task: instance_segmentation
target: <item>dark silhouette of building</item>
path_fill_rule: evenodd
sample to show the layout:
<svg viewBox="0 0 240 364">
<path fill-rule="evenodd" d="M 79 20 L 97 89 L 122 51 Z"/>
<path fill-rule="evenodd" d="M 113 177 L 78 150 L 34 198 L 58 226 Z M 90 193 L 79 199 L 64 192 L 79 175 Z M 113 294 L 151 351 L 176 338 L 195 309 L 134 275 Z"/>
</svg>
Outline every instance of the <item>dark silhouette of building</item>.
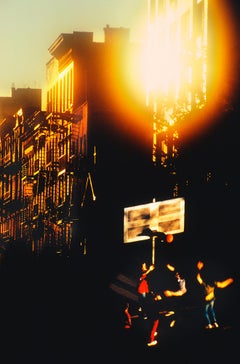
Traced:
<svg viewBox="0 0 240 364">
<path fill-rule="evenodd" d="M 144 196 L 148 197 L 150 180 L 145 168 L 151 168 L 150 144 L 151 138 L 151 126 L 145 106 L 135 99 L 129 90 L 127 75 L 124 74 L 128 60 L 135 48 L 129 41 L 129 30 L 124 28 L 111 28 L 105 27 L 105 42 L 99 43 L 93 42 L 93 34 L 88 32 L 74 32 L 70 34 L 61 34 L 49 49 L 52 58 L 47 65 L 47 103 L 45 111 L 23 107 L 16 112 L 7 130 L 2 128 L 1 135 L 1 237 L 3 245 L 13 240 L 23 240 L 30 250 L 38 254 L 48 247 L 61 254 L 75 250 L 80 251 L 83 255 L 96 249 L 104 251 L 112 237 L 121 237 L 122 206 Z M 94 247 L 96 239 L 102 242 Z"/>
<path fill-rule="evenodd" d="M 35 111 L 37 110 L 41 110 L 42 94 L 42 90 L 33 88 L 18 88 L 12 87 L 11 92 L 11 97 L 0 97 L 0 122 L 2 123 L 5 119 L 13 116 L 19 109 L 23 107 L 31 109 Z"/>
</svg>

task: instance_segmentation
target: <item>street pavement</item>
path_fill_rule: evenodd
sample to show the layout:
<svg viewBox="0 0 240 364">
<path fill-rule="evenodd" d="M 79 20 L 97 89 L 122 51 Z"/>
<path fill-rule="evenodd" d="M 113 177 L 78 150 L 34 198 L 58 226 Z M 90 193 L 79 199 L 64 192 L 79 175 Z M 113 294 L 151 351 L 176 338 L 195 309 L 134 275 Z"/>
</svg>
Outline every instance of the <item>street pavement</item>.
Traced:
<svg viewBox="0 0 240 364">
<path fill-rule="evenodd" d="M 89 364 L 97 362 L 111 363 L 145 363 L 150 360 L 165 361 L 172 363 L 179 361 L 185 364 L 235 362 L 238 355 L 238 326 L 237 293 L 229 293 L 229 301 L 218 307 L 219 313 L 219 329 L 205 330 L 202 309 L 198 302 L 189 302 L 179 311 L 174 328 L 169 327 L 170 320 L 160 315 L 160 320 L 157 338 L 158 344 L 152 348 L 147 346 L 151 324 L 150 320 L 144 320 L 138 316 L 137 307 L 137 302 L 112 290 L 112 281 L 101 270 L 101 264 L 94 274 L 89 263 L 82 265 L 70 265 L 45 261 L 39 267 L 36 262 L 22 266 L 9 267 L 1 272 L 1 358 L 3 364 L 11 363 L 30 364 L 65 364 L 85 363 Z M 125 302 L 130 301 L 130 311 L 133 317 L 133 326 L 129 329 L 125 328 L 125 317 L 123 311 Z"/>
</svg>

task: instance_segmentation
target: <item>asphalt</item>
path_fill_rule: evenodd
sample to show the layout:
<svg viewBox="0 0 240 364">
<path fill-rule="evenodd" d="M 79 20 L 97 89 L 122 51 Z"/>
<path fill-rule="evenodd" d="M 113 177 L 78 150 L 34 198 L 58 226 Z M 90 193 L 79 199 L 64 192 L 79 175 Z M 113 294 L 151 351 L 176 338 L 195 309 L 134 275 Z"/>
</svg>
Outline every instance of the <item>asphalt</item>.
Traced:
<svg viewBox="0 0 240 364">
<path fill-rule="evenodd" d="M 33 262 L 19 266 L 15 264 L 1 270 L 1 323 L 0 327 L 1 337 L 1 348 L 0 352 L 2 363 L 39 364 L 57 364 L 94 363 L 98 362 L 111 363 L 145 363 L 150 360 L 165 361 L 172 363 L 179 361 L 185 364 L 235 362 L 238 355 L 238 323 L 237 294 L 238 286 L 237 282 L 215 305 L 219 316 L 219 328 L 212 330 L 206 330 L 203 316 L 202 307 L 198 301 L 187 301 L 177 313 L 175 326 L 171 329 L 169 325 L 172 317 L 167 318 L 159 314 L 160 321 L 158 329 L 157 345 L 153 347 L 147 347 L 151 325 L 151 319 L 144 320 L 138 316 L 137 302 L 112 289 L 112 282 L 117 283 L 120 274 L 113 275 L 111 279 L 101 271 L 101 264 L 94 274 L 89 264 L 84 265 L 60 263 L 54 264 L 49 260 L 40 263 Z M 125 329 L 125 320 L 124 309 L 126 302 L 130 302 L 130 311 L 133 316 L 131 329 Z"/>
</svg>

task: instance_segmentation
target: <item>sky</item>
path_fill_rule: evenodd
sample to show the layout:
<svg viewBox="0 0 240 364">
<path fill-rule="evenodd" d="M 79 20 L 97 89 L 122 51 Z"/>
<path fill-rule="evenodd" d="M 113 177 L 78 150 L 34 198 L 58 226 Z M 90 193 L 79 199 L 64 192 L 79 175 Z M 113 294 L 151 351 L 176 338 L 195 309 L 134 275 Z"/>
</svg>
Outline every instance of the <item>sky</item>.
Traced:
<svg viewBox="0 0 240 364">
<path fill-rule="evenodd" d="M 25 88 L 27 87 L 44 89 L 46 78 L 46 64 L 52 58 L 48 50 L 61 33 L 71 33 L 74 31 L 89 31 L 94 33 L 94 41 L 103 41 L 104 32 L 103 29 L 107 24 L 112 27 L 126 27 L 130 29 L 130 37 L 132 42 L 139 41 L 139 33 L 144 24 L 147 19 L 147 0 L 42 0 L 38 1 L 30 0 L 0 0 L 0 45 L 1 49 L 0 66 L 0 97 L 5 96 L 11 96 L 11 88 Z"/>
</svg>

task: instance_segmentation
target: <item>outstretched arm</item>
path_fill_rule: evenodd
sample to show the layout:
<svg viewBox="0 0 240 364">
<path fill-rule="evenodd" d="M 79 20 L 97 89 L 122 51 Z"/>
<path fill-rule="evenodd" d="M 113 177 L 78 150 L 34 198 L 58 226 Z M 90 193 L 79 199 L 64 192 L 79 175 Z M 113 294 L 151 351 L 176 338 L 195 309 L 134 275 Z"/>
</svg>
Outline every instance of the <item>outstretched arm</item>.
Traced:
<svg viewBox="0 0 240 364">
<path fill-rule="evenodd" d="M 233 281 L 233 278 L 229 278 L 225 280 L 220 282 L 219 281 L 215 282 L 216 286 L 219 288 L 224 288 L 228 286 L 233 283 L 234 279 Z"/>
<path fill-rule="evenodd" d="M 166 267 L 171 271 L 175 271 L 175 267 L 169 264 L 167 264 Z"/>
<path fill-rule="evenodd" d="M 166 290 L 165 289 L 164 294 L 166 297 L 170 297 L 175 296 L 175 297 L 184 295 L 187 291 L 185 290 L 172 291 L 170 290 Z"/>
</svg>

